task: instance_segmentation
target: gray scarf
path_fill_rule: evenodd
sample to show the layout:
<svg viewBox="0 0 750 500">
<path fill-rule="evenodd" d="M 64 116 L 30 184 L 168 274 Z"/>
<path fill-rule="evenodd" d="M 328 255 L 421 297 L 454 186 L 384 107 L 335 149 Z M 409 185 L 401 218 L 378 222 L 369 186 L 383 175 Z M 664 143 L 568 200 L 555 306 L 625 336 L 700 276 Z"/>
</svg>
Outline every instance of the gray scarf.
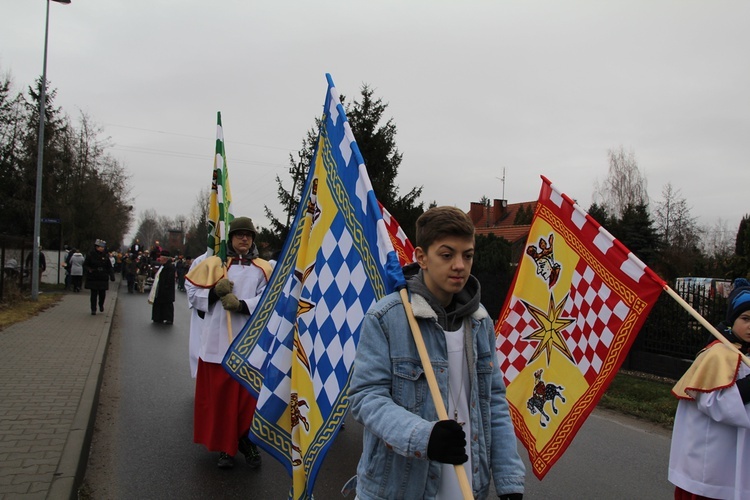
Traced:
<svg viewBox="0 0 750 500">
<path fill-rule="evenodd" d="M 470 275 L 465 286 L 461 291 L 454 295 L 450 304 L 444 308 L 429 290 L 424 281 L 423 271 L 420 268 L 417 273 L 407 277 L 407 286 L 410 292 L 422 296 L 432 308 L 436 314 L 438 319 L 438 324 L 442 327 L 444 331 L 455 331 L 459 329 L 464 319 L 476 311 L 480 305 L 480 285 L 478 280 L 472 275 Z M 404 268 L 404 273 L 408 272 L 407 268 Z"/>
</svg>

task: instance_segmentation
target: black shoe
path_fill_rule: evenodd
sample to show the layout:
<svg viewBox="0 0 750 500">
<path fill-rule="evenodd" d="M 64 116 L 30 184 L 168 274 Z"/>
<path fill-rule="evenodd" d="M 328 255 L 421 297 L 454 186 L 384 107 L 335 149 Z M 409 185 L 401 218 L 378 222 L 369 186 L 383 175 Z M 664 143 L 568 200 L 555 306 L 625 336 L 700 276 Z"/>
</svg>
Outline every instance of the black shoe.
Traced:
<svg viewBox="0 0 750 500">
<path fill-rule="evenodd" d="M 104 307 L 105 306 L 101 305 L 99 307 L 100 312 L 103 312 L 104 311 Z"/>
<path fill-rule="evenodd" d="M 96 311 L 95 309 L 91 311 L 91 315 L 96 315 Z"/>
<path fill-rule="evenodd" d="M 247 463 L 250 467 L 254 469 L 260 467 L 262 463 L 262 459 L 260 454 L 255 444 L 250 441 L 248 437 L 244 436 L 246 437 L 241 438 L 238 445 L 239 450 L 245 457 Z"/>
<path fill-rule="evenodd" d="M 234 465 L 234 461 L 233 457 L 227 454 L 228 453 L 221 452 L 219 456 L 218 464 L 218 468 L 223 469 L 232 469 Z"/>
</svg>

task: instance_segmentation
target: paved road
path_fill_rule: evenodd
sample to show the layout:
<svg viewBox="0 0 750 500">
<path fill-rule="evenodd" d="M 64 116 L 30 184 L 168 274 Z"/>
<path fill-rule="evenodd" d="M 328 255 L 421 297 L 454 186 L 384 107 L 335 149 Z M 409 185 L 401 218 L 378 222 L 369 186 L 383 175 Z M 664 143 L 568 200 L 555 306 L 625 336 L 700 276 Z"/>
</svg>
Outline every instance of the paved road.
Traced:
<svg viewBox="0 0 750 500">
<path fill-rule="evenodd" d="M 189 314 L 184 293 L 178 292 L 175 307 L 175 323 L 171 326 L 153 324 L 150 320 L 150 309 L 145 295 L 127 294 L 121 289 L 100 397 L 100 402 L 86 479 L 86 490 L 92 499 L 128 498 L 149 499 L 179 498 L 183 499 L 236 498 L 253 498 L 286 498 L 289 486 L 288 477 L 282 466 L 268 455 L 263 454 L 264 463 L 260 470 L 249 470 L 240 454 L 232 471 L 219 470 L 215 465 L 219 454 L 207 452 L 203 447 L 192 442 L 194 382 L 189 373 L 188 352 Z M 315 493 L 318 498 L 340 498 L 340 488 L 354 474 L 360 450 L 361 432 L 357 425 L 351 422 L 348 429 L 339 435 L 319 475 Z"/>
<path fill-rule="evenodd" d="M 178 291 L 174 326 L 155 325 L 150 322 L 150 308 L 144 295 L 130 295 L 121 290 L 116 312 L 86 480 L 88 493 L 92 499 L 127 498 L 152 499 L 175 498 L 285 498 L 289 484 L 285 470 L 265 453 L 261 470 L 250 470 L 239 459 L 234 470 L 224 471 L 216 469 L 216 456 L 192 442 L 192 419 L 193 381 L 190 377 L 187 359 L 189 316 L 184 295 Z M 569 449 L 541 482 L 529 471 L 525 499 L 593 499 L 672 498 L 673 490 L 666 477 L 670 438 L 667 432 L 615 414 L 596 411 L 586 422 Z M 315 493 L 317 498 L 340 498 L 339 489 L 354 472 L 361 448 L 361 427 L 350 420 L 329 453 L 318 478 Z"/>
</svg>

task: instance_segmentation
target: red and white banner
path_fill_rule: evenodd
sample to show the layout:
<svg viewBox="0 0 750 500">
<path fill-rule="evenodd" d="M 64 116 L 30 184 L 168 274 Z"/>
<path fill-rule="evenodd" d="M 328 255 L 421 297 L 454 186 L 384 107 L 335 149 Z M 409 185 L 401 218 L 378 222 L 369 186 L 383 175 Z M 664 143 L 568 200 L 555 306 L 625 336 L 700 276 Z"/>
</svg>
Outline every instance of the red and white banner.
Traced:
<svg viewBox="0 0 750 500">
<path fill-rule="evenodd" d="M 543 183 L 524 253 L 496 327 L 498 361 L 507 386 L 507 396 L 516 433 L 527 449 L 535 475 L 541 479 L 562 455 L 616 374 L 665 283 L 566 195 L 557 190 L 548 179 L 542 177 Z"/>
</svg>

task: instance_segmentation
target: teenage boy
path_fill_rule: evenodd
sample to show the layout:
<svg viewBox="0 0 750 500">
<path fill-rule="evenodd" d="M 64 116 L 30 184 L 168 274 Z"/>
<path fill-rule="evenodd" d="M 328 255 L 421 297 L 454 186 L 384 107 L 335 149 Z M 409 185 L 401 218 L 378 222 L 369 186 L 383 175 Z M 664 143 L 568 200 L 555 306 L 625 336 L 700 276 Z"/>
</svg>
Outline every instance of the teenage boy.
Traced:
<svg viewBox="0 0 750 500">
<path fill-rule="evenodd" d="M 519 455 L 506 397 L 506 390 L 496 360 L 493 324 L 481 302 L 479 281 L 470 274 L 475 251 L 474 226 L 467 214 L 454 207 L 436 207 L 425 212 L 416 222 L 416 263 L 404 268 L 411 304 L 425 343 L 449 418 L 439 422 L 399 292 L 383 298 L 367 312 L 362 328 L 349 391 L 353 418 L 364 425 L 363 450 L 357 469 L 356 493 L 359 500 L 402 498 L 447 499 L 462 498 L 454 465 L 463 463 L 475 498 L 487 498 L 492 477 L 499 498 L 511 500 L 522 499 L 526 469 Z"/>
</svg>

